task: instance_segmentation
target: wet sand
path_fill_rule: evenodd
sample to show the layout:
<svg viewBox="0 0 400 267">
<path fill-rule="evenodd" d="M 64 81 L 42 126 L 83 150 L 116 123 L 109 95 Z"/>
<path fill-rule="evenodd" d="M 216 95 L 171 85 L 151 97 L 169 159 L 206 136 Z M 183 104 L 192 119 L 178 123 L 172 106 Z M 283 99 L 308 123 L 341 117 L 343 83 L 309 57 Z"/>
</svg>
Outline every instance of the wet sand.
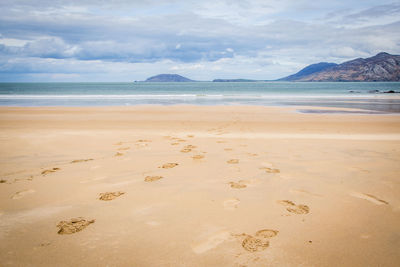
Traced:
<svg viewBox="0 0 400 267">
<path fill-rule="evenodd" d="M 293 108 L 241 106 L 202 107 L 198 106 L 138 106 L 134 107 L 73 108 L 0 108 L 0 266 L 380 266 L 399 266 L 400 256 L 400 115 L 299 113 Z"/>
</svg>

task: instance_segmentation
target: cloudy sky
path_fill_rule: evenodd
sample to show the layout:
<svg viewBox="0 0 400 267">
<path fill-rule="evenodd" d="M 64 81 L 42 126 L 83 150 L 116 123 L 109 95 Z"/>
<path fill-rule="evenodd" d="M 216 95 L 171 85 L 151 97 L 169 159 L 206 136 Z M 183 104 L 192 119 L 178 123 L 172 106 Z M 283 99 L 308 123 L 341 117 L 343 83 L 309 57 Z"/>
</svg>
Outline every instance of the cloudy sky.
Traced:
<svg viewBox="0 0 400 267">
<path fill-rule="evenodd" d="M 309 64 L 323 61 L 340 63 L 358 57 L 368 57 L 382 51 L 400 55 L 400 1 L 373 0 L 237 0 L 226 1 L 212 0 L 186 0 L 182 1 L 144 0 L 0 0 L 0 81 L 126 81 L 141 80 L 160 73 L 176 73 L 198 80 L 210 80 L 216 78 L 274 79 L 294 73 Z"/>
</svg>

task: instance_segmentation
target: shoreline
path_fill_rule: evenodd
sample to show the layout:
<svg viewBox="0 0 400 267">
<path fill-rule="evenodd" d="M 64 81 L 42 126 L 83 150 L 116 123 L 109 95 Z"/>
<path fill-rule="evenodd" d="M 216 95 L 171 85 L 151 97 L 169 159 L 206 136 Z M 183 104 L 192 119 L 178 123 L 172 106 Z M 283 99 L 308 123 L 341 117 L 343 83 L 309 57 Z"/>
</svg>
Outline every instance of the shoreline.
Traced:
<svg viewBox="0 0 400 267">
<path fill-rule="evenodd" d="M 130 95 L 126 96 L 118 95 L 71 95 L 57 96 L 33 95 L 28 97 L 14 98 L 14 96 L 0 97 L 0 108 L 10 108 L 14 107 L 29 108 L 53 107 L 70 108 L 111 108 L 134 107 L 142 107 L 146 106 L 155 107 L 195 106 L 206 107 L 222 107 L 226 106 L 245 107 L 269 107 L 298 108 L 300 112 L 307 113 L 346 113 L 340 111 L 345 109 L 347 113 L 356 113 L 395 114 L 400 114 L 400 96 L 372 96 L 368 97 L 358 96 L 315 96 L 297 95 L 287 96 L 283 95 L 275 96 L 247 96 L 239 95 L 235 96 L 231 95 L 227 96 L 219 95 L 210 96 L 184 95 L 153 95 Z M 330 108 L 336 109 L 337 111 L 324 112 Z M 321 109 L 318 111 L 314 110 L 317 108 Z"/>
<path fill-rule="evenodd" d="M 377 111 L 353 107 L 340 107 L 322 106 L 292 105 L 253 105 L 239 104 L 203 105 L 181 104 L 170 105 L 150 104 L 144 104 L 140 105 L 117 105 L 113 106 L 109 105 L 103 106 L 0 106 L 0 112 L 21 111 L 26 111 L 31 110 L 35 112 L 44 111 L 74 111 L 85 110 L 94 112 L 125 111 L 169 110 L 173 110 L 177 111 L 187 109 L 215 109 L 220 110 L 233 109 L 231 110 L 240 109 L 249 110 L 253 109 L 266 111 L 270 110 L 281 111 L 285 113 L 300 114 L 307 116 L 318 115 L 325 115 L 330 117 L 341 116 L 396 116 L 400 115 L 400 112 L 393 112 Z"/>
</svg>

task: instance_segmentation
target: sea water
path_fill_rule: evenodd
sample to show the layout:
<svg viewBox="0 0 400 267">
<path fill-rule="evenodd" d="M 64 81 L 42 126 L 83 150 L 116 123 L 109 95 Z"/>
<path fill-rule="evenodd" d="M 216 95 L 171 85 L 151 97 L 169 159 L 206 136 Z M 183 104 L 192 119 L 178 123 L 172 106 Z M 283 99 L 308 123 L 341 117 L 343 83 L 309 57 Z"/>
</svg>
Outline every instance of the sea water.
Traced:
<svg viewBox="0 0 400 267">
<path fill-rule="evenodd" d="M 356 108 L 370 111 L 390 113 L 400 113 L 400 99 L 399 94 L 383 93 L 389 91 L 400 91 L 400 83 L 390 82 L 353 83 L 349 82 L 244 82 L 211 82 L 159 83 L 137 82 L 133 83 L 0 83 L 0 106 L 119 106 L 142 105 L 253 105 L 275 106 L 284 105 Z"/>
</svg>

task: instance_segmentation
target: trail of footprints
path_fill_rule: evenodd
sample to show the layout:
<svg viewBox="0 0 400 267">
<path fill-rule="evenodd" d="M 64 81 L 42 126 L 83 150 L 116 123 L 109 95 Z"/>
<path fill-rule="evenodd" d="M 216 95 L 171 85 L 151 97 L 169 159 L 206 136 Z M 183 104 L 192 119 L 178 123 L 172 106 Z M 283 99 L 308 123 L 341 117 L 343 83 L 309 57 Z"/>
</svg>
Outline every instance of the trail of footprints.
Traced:
<svg viewBox="0 0 400 267">
<path fill-rule="evenodd" d="M 249 252 L 257 252 L 265 250 L 270 245 L 270 239 L 276 236 L 280 232 L 276 230 L 264 229 L 258 231 L 253 235 L 246 234 L 234 235 L 235 237 L 240 239 L 243 249 Z M 61 221 L 56 225 L 59 229 L 57 233 L 61 235 L 77 233 L 83 230 L 96 221 L 93 219 L 86 219 L 82 217 L 77 218 L 73 218 L 67 221 Z M 303 204 L 295 204 L 294 202 L 287 200 L 282 200 L 277 202 L 286 207 L 286 210 L 292 213 L 299 214 L 305 214 L 309 213 L 309 207 Z M 125 194 L 125 192 L 119 191 L 114 192 L 108 192 L 100 193 L 98 199 L 102 201 L 111 201 Z M 224 201 L 223 203 L 225 210 L 233 210 L 237 209 L 240 202 L 239 198 L 232 198 Z M 230 187 L 234 189 L 245 189 L 250 182 L 246 180 L 240 180 L 236 182 L 229 182 Z M 12 199 L 19 199 L 28 194 L 36 192 L 30 188 L 29 190 L 19 191 L 12 196 Z M 172 169 L 180 164 L 173 162 L 169 162 L 157 167 L 164 169 Z M 145 182 L 154 182 L 163 179 L 163 176 L 146 176 L 144 179 Z M 56 167 L 49 169 L 45 169 L 40 173 L 44 176 L 59 171 L 61 168 Z M 189 144 L 183 147 L 179 152 L 186 153 L 190 152 L 198 147 Z M 170 145 L 178 145 L 187 141 L 183 139 L 174 137 L 168 137 L 173 141 Z M 135 146 L 140 147 L 148 146 L 149 140 L 139 139 L 141 140 L 136 141 Z M 120 157 L 125 154 L 119 151 L 126 151 L 130 149 L 130 147 L 119 147 L 114 157 Z M 268 173 L 276 174 L 280 172 L 279 169 L 263 167 L 261 169 Z M 86 159 L 80 159 L 71 161 L 70 164 L 85 162 L 95 160 L 91 158 Z M 204 158 L 204 155 L 196 154 L 191 157 L 195 160 L 200 160 Z M 239 159 L 231 159 L 226 162 L 228 164 L 239 164 Z M 120 146 L 124 144 L 123 142 L 114 144 Z M 188 135 L 187 138 L 193 138 L 193 135 Z M 225 143 L 225 141 L 217 141 L 217 143 Z M 2 184 L 7 181 L 5 180 L 1 179 Z M 231 151 L 231 149 L 224 149 L 227 151 Z"/>
<path fill-rule="evenodd" d="M 268 248 L 272 239 L 278 235 L 279 231 L 271 229 L 263 229 L 256 232 L 252 235 L 244 233 L 237 235 L 228 235 L 224 232 L 222 236 L 217 236 L 217 238 L 211 237 L 211 245 L 207 243 L 197 247 L 197 252 L 202 252 L 214 247 L 224 241 L 225 237 L 234 236 L 241 242 L 241 247 L 246 251 L 252 253 L 261 252 Z M 95 219 L 87 219 L 82 217 L 78 217 L 65 221 L 61 221 L 56 225 L 59 229 L 57 233 L 61 235 L 78 233 L 90 225 L 95 223 Z M 289 200 L 280 200 L 276 202 L 284 207 L 288 212 L 301 215 L 310 213 L 310 208 L 304 204 L 297 204 Z M 354 193 L 351 193 L 352 196 L 367 200 L 375 204 L 380 205 L 389 203 L 370 194 Z M 108 192 L 100 193 L 98 199 L 102 201 L 111 201 L 122 196 L 126 193 L 119 190 L 115 192 Z M 223 205 L 226 210 L 233 211 L 237 209 L 240 203 L 240 198 L 231 198 L 223 201 Z M 245 189 L 250 182 L 247 180 L 238 180 L 240 181 L 228 183 L 232 189 Z M 36 191 L 32 189 L 17 192 L 10 198 L 14 199 L 19 199 Z M 278 174 L 281 170 L 270 167 L 261 167 L 259 169 L 271 174 Z M 144 179 L 145 182 L 155 182 L 163 179 L 163 176 L 146 176 Z M 168 162 L 157 168 L 168 169 L 177 167 L 180 164 L 173 162 Z M 61 168 L 55 167 L 54 168 L 46 169 L 41 172 L 41 175 L 44 176 L 61 170 Z M 179 152 L 186 153 L 190 152 L 198 147 L 189 144 L 183 147 Z M 136 147 L 145 147 L 152 141 L 141 139 L 135 142 Z M 131 147 L 119 147 L 114 157 L 120 157 L 125 154 L 119 151 L 128 151 Z M 180 138 L 171 138 L 172 142 L 171 145 L 179 145 L 187 141 Z M 90 158 L 86 159 L 79 159 L 69 162 L 72 164 L 92 161 L 95 159 Z M 230 159 L 225 163 L 230 164 L 239 164 L 240 159 Z M 201 160 L 205 155 L 197 154 L 192 156 L 193 160 Z M 224 151 L 232 151 L 232 148 L 225 148 Z M 249 156 L 257 156 L 257 154 L 248 153 Z M 124 144 L 122 141 L 116 144 L 120 146 Z M 0 183 L 6 183 L 6 180 L 1 179 Z M 217 141 L 217 143 L 224 143 L 227 141 Z M 193 135 L 188 135 L 187 138 L 193 138 Z"/>
</svg>

